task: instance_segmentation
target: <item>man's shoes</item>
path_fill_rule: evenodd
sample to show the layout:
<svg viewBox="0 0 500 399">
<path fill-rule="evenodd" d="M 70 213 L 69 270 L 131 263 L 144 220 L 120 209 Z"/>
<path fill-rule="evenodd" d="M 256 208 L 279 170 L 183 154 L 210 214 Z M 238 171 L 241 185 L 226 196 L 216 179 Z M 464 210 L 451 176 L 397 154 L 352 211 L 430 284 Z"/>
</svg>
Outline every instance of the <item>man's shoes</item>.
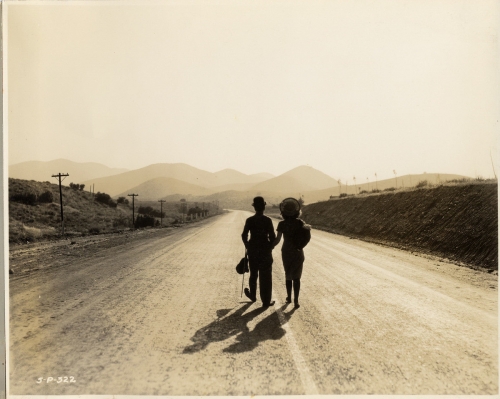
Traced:
<svg viewBox="0 0 500 399">
<path fill-rule="evenodd" d="M 267 308 L 274 305 L 275 303 L 275 301 L 271 301 L 271 302 L 267 304 L 263 304 L 262 306 L 263 308 Z"/>
<path fill-rule="evenodd" d="M 248 288 L 245 288 L 244 291 L 245 295 L 253 302 L 256 302 L 256 298 L 252 296 Z"/>
<path fill-rule="evenodd" d="M 299 307 L 300 309 L 300 305 L 298 301 L 295 301 L 294 304 L 294 308 L 298 309 Z"/>
<path fill-rule="evenodd" d="M 290 297 L 286 297 L 286 301 L 285 299 L 286 303 L 291 303 L 291 298 Z"/>
</svg>

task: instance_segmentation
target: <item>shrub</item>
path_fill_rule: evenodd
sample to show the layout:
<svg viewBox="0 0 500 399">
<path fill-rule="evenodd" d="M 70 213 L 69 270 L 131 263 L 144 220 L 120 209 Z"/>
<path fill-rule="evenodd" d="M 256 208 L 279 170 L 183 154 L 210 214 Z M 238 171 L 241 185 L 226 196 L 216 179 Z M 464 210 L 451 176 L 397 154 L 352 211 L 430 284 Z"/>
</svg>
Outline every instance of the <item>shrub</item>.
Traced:
<svg viewBox="0 0 500 399">
<path fill-rule="evenodd" d="M 37 193 L 31 190 L 15 194 L 10 197 L 10 201 L 23 203 L 27 205 L 34 205 L 37 201 Z"/>
<path fill-rule="evenodd" d="M 388 187 L 390 188 L 387 188 L 383 190 L 385 192 L 389 192 L 397 190 L 393 187 Z"/>
<path fill-rule="evenodd" d="M 349 195 L 346 193 L 342 193 L 338 196 L 341 198 L 347 197 Z"/>
<path fill-rule="evenodd" d="M 361 193 L 359 194 L 364 194 L 369 192 L 365 190 L 363 190 L 359 192 Z"/>
<path fill-rule="evenodd" d="M 155 218 L 148 215 L 143 215 L 139 214 L 136 219 L 135 223 L 135 227 L 138 228 L 151 226 L 154 227 L 155 223 Z"/>
<path fill-rule="evenodd" d="M 382 191 L 379 189 L 372 189 L 371 192 L 374 193 L 379 193 Z"/>
<path fill-rule="evenodd" d="M 52 191 L 48 190 L 39 195 L 38 200 L 41 203 L 52 203 L 54 199 L 54 195 L 53 195 Z"/>
<path fill-rule="evenodd" d="M 147 215 L 155 217 L 164 217 L 165 213 L 163 211 L 163 213 L 159 211 L 154 209 L 150 206 L 141 206 L 140 208 L 139 206 L 138 213 L 140 214 Z"/>
<path fill-rule="evenodd" d="M 428 181 L 426 180 L 421 180 L 423 181 L 418 182 L 416 186 L 416 188 L 422 188 L 428 186 Z"/>
<path fill-rule="evenodd" d="M 120 216 L 114 219 L 113 222 L 113 226 L 114 228 L 125 227 L 132 227 L 132 225 L 131 218 L 124 215 L 120 215 Z"/>
<path fill-rule="evenodd" d="M 91 234 L 99 234 L 100 232 L 100 228 L 95 226 L 94 227 L 90 227 L 88 231 Z"/>
<path fill-rule="evenodd" d="M 471 181 L 471 179 L 467 178 L 459 178 L 461 179 L 457 179 L 447 180 L 448 183 L 465 183 Z"/>
<path fill-rule="evenodd" d="M 127 199 L 124 197 L 120 197 L 117 199 L 117 203 L 120 204 L 127 204 L 129 203 L 128 199 Z"/>
<path fill-rule="evenodd" d="M 202 209 L 198 207 L 194 207 L 196 208 L 190 208 L 188 212 L 188 215 L 196 214 L 200 214 L 202 213 Z"/>
<path fill-rule="evenodd" d="M 71 188 L 74 190 L 79 191 L 83 191 L 83 190 L 85 186 L 84 184 L 78 184 L 70 183 L 69 186 Z"/>
<path fill-rule="evenodd" d="M 116 208 L 117 204 L 110 196 L 109 194 L 97 192 L 99 193 L 95 194 L 95 201 L 108 205 L 108 206 Z"/>
</svg>

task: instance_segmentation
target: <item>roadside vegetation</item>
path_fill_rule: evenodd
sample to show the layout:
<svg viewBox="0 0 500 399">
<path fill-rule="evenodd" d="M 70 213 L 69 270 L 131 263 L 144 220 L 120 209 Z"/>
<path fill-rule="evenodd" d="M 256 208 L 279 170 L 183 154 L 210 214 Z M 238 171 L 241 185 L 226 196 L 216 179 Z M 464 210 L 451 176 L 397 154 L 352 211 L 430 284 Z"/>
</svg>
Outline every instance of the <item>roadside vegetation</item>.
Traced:
<svg viewBox="0 0 500 399">
<path fill-rule="evenodd" d="M 307 205 L 303 210 L 303 219 L 317 228 L 335 233 L 402 248 L 424 252 L 491 271 L 498 270 L 498 200 L 496 180 L 463 180 L 433 185 L 421 181 L 415 188 L 390 191 L 374 194 L 350 196 Z"/>
<path fill-rule="evenodd" d="M 9 178 L 9 243 L 26 243 L 43 240 L 60 238 L 61 232 L 60 198 L 58 185 L 48 182 L 38 182 Z M 115 200 L 108 194 L 99 192 L 94 194 L 84 191 L 84 185 L 71 183 L 70 187 L 62 186 L 64 220 L 65 232 L 65 237 L 108 233 L 132 229 L 132 204 L 126 197 L 121 197 Z M 164 202 L 160 208 L 160 203 L 155 201 L 141 201 L 135 200 L 135 228 L 158 226 L 174 226 L 180 223 L 197 219 L 208 213 L 193 203 L 185 203 L 184 208 L 185 214 L 183 219 L 182 210 L 182 204 L 178 202 Z"/>
</svg>

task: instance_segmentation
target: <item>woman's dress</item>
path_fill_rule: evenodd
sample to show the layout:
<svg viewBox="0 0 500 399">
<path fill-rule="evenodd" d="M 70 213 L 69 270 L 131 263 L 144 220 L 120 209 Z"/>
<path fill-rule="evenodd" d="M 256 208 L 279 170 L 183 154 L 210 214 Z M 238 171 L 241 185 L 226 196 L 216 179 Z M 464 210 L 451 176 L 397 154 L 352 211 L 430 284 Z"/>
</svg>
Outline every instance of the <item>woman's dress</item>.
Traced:
<svg viewBox="0 0 500 399">
<path fill-rule="evenodd" d="M 305 259 L 303 250 L 296 247 L 294 243 L 294 237 L 297 230 L 302 228 L 305 223 L 300 219 L 286 219 L 278 223 L 277 231 L 282 233 L 284 238 L 284 242 L 281 248 L 283 265 L 285 270 L 286 280 L 300 279 L 302 274 L 304 259 Z"/>
</svg>

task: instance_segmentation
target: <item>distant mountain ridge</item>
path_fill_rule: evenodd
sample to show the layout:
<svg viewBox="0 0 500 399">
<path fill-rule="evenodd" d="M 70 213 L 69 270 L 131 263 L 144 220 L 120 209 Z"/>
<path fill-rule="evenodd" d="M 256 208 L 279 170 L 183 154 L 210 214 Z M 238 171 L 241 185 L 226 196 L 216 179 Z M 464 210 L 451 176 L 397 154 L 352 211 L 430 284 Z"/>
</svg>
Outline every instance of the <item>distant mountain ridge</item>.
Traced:
<svg viewBox="0 0 500 399">
<path fill-rule="evenodd" d="M 158 177 L 147 181 L 135 187 L 133 187 L 117 195 L 119 197 L 123 196 L 125 197 L 129 194 L 134 193 L 139 194 L 139 200 L 155 200 L 172 195 L 178 194 L 186 196 L 191 195 L 200 196 L 209 195 L 214 192 L 209 189 L 185 182 L 174 178 L 164 177 Z"/>
<path fill-rule="evenodd" d="M 331 177 L 309 166 L 300 166 L 278 176 L 260 183 L 252 187 L 252 190 L 256 191 L 291 192 L 303 192 L 323 189 L 338 186 L 338 182 Z"/>
<path fill-rule="evenodd" d="M 183 163 L 158 163 L 134 170 L 127 170 L 113 175 L 89 178 L 85 180 L 78 177 L 83 174 L 112 173 L 120 169 L 107 168 L 103 165 L 90 163 L 80 164 L 62 160 L 37 164 L 33 162 L 13 165 L 9 169 L 10 178 L 17 171 L 18 165 L 35 168 L 38 175 L 34 172 L 28 177 L 16 177 L 21 179 L 34 180 L 39 176 L 41 181 L 51 181 L 51 175 L 60 172 L 71 174 L 65 183 L 73 182 L 95 187 L 95 191 L 105 192 L 113 197 L 124 196 L 132 192 L 138 194 L 140 199 L 145 200 L 165 199 L 169 201 L 177 201 L 182 198 L 195 201 L 219 201 L 221 206 L 236 209 L 249 209 L 253 197 L 260 195 L 264 196 L 269 204 L 277 204 L 286 196 L 302 197 L 306 204 L 329 199 L 340 195 L 340 193 L 357 194 L 363 191 L 370 192 L 374 189 L 383 190 L 389 188 L 413 187 L 420 181 L 427 180 L 429 184 L 433 184 L 466 177 L 462 175 L 429 173 L 402 176 L 359 184 L 342 181 L 340 187 L 337 180 L 310 166 L 299 166 L 278 176 L 267 173 L 260 173 L 248 175 L 232 169 L 224 169 L 214 173 L 199 169 Z M 89 165 L 98 165 L 97 170 L 92 169 Z M 67 169 L 71 166 L 84 170 Z M 63 161 L 67 163 L 56 163 Z"/>
<path fill-rule="evenodd" d="M 128 171 L 128 169 L 122 168 L 111 168 L 102 164 L 93 162 L 79 163 L 64 159 L 59 159 L 51 161 L 29 161 L 11 165 L 9 167 L 9 177 L 17 179 L 54 182 L 52 175 L 60 173 L 70 174 L 63 182 L 64 185 L 69 185 L 69 183 L 81 183 L 88 180 L 116 175 Z"/>
<path fill-rule="evenodd" d="M 208 189 L 212 189 L 219 186 L 231 184 L 239 178 L 239 183 L 253 183 L 261 181 L 266 178 L 267 174 L 246 175 L 240 172 L 231 169 L 227 169 L 214 173 L 199 169 L 183 163 L 162 163 L 151 165 L 138 169 L 119 174 L 108 178 L 106 177 L 84 182 L 84 184 L 95 184 L 95 190 L 103 191 L 113 196 L 117 195 L 140 185 L 150 180 L 162 177 L 173 178 L 180 181 Z M 161 191 L 161 188 L 155 189 L 150 185 L 150 190 L 156 190 Z"/>
</svg>

